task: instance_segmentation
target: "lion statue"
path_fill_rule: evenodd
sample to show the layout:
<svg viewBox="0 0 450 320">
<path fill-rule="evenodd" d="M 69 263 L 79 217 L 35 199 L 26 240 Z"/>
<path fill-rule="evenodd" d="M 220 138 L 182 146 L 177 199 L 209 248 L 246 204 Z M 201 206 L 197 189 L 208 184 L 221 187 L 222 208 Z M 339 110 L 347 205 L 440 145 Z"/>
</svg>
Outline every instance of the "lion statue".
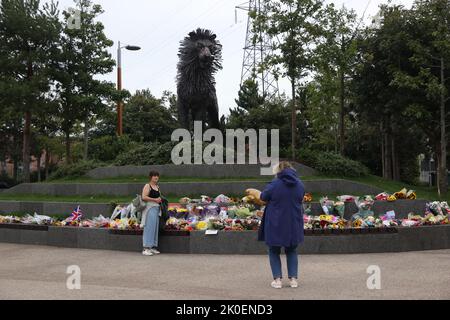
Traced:
<svg viewBox="0 0 450 320">
<path fill-rule="evenodd" d="M 177 94 L 178 96 L 177 105 L 179 121 L 184 128 L 190 130 L 192 121 L 203 121 L 203 124 L 207 123 L 210 128 L 220 128 L 219 111 L 215 86 L 215 75 L 217 71 L 222 69 L 222 46 L 216 39 L 216 35 L 209 30 L 199 28 L 195 31 L 191 31 L 185 39 L 181 41 L 178 55 L 179 61 L 177 68 Z"/>
</svg>

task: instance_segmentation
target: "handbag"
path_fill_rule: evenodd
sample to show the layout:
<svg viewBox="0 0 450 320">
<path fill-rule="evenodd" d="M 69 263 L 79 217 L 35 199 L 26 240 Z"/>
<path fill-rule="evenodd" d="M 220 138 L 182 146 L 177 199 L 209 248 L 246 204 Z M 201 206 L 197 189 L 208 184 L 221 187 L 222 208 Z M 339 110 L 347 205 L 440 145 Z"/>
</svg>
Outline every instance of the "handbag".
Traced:
<svg viewBox="0 0 450 320">
<path fill-rule="evenodd" d="M 133 199 L 132 203 L 135 208 L 136 208 L 136 212 L 141 212 L 145 209 L 147 205 L 142 199 L 141 195 L 137 195 L 135 199 Z"/>
<path fill-rule="evenodd" d="M 168 215 L 168 211 L 169 201 L 161 195 L 162 202 L 160 204 L 161 216 L 159 220 L 159 227 L 161 231 L 163 231 L 165 227 L 166 223 L 169 218 Z"/>
</svg>

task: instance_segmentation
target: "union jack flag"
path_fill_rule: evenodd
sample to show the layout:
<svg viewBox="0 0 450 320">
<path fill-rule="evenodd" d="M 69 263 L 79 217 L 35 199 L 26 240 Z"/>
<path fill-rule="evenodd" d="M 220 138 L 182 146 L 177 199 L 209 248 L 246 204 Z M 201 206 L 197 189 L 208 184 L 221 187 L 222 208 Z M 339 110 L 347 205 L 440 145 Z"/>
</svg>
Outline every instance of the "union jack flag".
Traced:
<svg viewBox="0 0 450 320">
<path fill-rule="evenodd" d="M 76 206 L 78 207 L 71 213 L 71 215 L 66 221 L 72 222 L 73 221 L 80 221 L 83 215 L 81 211 L 80 206 Z"/>
</svg>

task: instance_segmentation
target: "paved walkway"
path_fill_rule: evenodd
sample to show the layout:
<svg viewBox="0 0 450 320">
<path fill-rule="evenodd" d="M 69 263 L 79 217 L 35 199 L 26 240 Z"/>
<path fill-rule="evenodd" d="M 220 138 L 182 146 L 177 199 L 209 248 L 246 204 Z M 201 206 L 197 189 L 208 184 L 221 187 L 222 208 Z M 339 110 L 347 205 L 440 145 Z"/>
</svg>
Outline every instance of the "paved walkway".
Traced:
<svg viewBox="0 0 450 320">
<path fill-rule="evenodd" d="M 146 257 L 131 252 L 100 251 L 6 244 L 0 244 L 0 299 L 217 299 L 400 299 L 450 299 L 450 250 L 387 254 L 325 255 L 313 255 L 301 256 L 300 268 L 301 272 L 300 287 L 296 289 L 286 288 L 276 290 L 269 287 L 271 279 L 268 258 L 264 256 L 168 255 Z M 381 271 L 381 290 L 371 290 L 367 289 L 367 268 L 371 265 L 378 265 Z M 68 290 L 66 284 L 69 276 L 66 272 L 69 265 L 78 265 L 81 271 L 81 290 Z"/>
</svg>

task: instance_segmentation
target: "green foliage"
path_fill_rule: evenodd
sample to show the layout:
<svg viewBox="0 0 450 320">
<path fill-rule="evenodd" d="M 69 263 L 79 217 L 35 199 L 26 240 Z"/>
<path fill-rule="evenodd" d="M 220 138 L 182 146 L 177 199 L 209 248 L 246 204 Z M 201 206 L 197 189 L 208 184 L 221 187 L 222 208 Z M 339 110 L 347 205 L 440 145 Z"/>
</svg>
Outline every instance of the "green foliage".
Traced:
<svg viewBox="0 0 450 320">
<path fill-rule="evenodd" d="M 272 129 L 279 129 L 280 141 L 280 146 L 286 146 L 290 144 L 291 138 L 291 108 L 288 100 L 284 98 L 269 100 L 257 108 L 250 108 L 248 111 L 241 108 L 236 108 L 231 110 L 226 125 L 226 129 L 244 129 L 242 130 L 253 129 L 257 130 L 262 129 L 266 129 L 270 131 Z M 297 120 L 297 126 L 300 130 L 299 134 L 303 139 L 302 143 L 307 143 L 308 139 L 306 129 L 303 122 L 306 119 L 298 117 Z"/>
<path fill-rule="evenodd" d="M 18 182 L 14 180 L 14 179 L 10 177 L 4 172 L 0 172 L 0 182 L 2 182 L 6 183 L 8 187 L 12 187 L 16 185 Z"/>
<path fill-rule="evenodd" d="M 171 134 L 177 127 L 177 121 L 173 118 L 170 110 L 164 106 L 164 99 L 158 99 L 153 96 L 149 90 L 141 90 L 143 91 L 138 91 L 133 95 L 125 106 L 124 119 L 124 133 L 129 135 L 131 139 L 135 141 L 152 142 L 158 141 L 161 142 L 165 142 L 170 141 Z"/>
<path fill-rule="evenodd" d="M 110 162 L 115 160 L 118 156 L 128 152 L 137 146 L 137 143 L 132 141 L 127 135 L 121 137 L 115 136 L 104 136 L 97 138 L 93 140 L 89 143 L 89 154 L 91 159 L 102 162 Z"/>
<path fill-rule="evenodd" d="M 419 177 L 420 173 L 419 162 L 415 157 L 410 157 L 412 158 L 406 159 L 404 160 L 401 165 L 400 169 L 401 181 L 414 185 L 418 185 L 419 183 Z"/>
<path fill-rule="evenodd" d="M 162 144 L 156 142 L 152 143 L 145 143 L 139 146 L 119 155 L 115 161 L 115 165 L 123 166 L 126 165 L 150 165 L 167 164 L 171 163 L 171 150 L 176 144 L 172 142 L 169 142 Z"/>
<path fill-rule="evenodd" d="M 248 111 L 253 108 L 261 106 L 264 102 L 265 98 L 259 94 L 258 87 L 258 83 L 251 79 L 247 79 L 241 86 L 238 93 L 238 97 L 235 101 L 238 107 Z"/>
<path fill-rule="evenodd" d="M 300 162 L 317 170 L 321 173 L 328 176 L 347 177 L 363 177 L 369 175 L 369 169 L 358 161 L 351 160 L 336 153 L 330 152 L 323 152 L 304 149 L 299 152 L 298 158 Z"/>
<path fill-rule="evenodd" d="M 89 161 L 80 161 L 76 163 L 70 164 L 63 164 L 55 171 L 50 175 L 49 180 L 71 179 L 76 178 L 82 177 L 86 175 L 86 173 L 93 169 L 104 166 L 104 164 L 100 162 L 91 160 Z"/>
</svg>

